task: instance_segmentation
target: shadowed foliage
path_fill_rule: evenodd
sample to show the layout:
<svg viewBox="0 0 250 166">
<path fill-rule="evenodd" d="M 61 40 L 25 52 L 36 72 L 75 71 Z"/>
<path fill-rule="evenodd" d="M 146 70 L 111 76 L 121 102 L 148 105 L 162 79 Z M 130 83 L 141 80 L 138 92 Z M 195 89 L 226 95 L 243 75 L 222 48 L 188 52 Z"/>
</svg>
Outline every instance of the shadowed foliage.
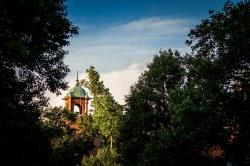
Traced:
<svg viewBox="0 0 250 166">
<path fill-rule="evenodd" d="M 68 19 L 64 4 L 64 0 L 19 0 L 13 1 L 5 0 L 1 0 L 0 5 L 0 89 L 2 97 L 0 100 L 1 107 L 0 118 L 0 123 L 1 137 L 0 141 L 2 162 L 11 165 L 47 165 L 50 149 L 47 136 L 44 132 L 39 121 L 39 109 L 43 106 L 47 106 L 47 99 L 43 96 L 46 90 L 57 93 L 58 94 L 60 89 L 67 88 L 63 79 L 69 71 L 67 67 L 63 62 L 63 58 L 67 53 L 63 48 L 69 44 L 69 38 L 77 33 L 77 29 Z"/>
<path fill-rule="evenodd" d="M 250 1 L 244 1 L 234 4 L 228 1 L 221 12 L 216 12 L 210 11 L 210 17 L 205 19 L 188 34 L 189 38 L 186 43 L 192 48 L 192 53 L 186 55 L 181 58 L 170 51 L 165 52 L 160 52 L 139 79 L 136 85 L 132 86 L 130 93 L 127 97 L 126 104 L 126 110 L 128 111 L 120 128 L 119 147 L 119 151 L 121 154 L 121 159 L 125 165 L 162 165 L 163 162 L 167 165 L 224 165 L 228 164 L 239 165 L 249 165 L 250 145 L 249 139 L 250 97 L 250 46 L 249 48 L 250 40 Z M 184 78 L 184 82 L 180 85 L 181 79 L 179 78 Z"/>
</svg>

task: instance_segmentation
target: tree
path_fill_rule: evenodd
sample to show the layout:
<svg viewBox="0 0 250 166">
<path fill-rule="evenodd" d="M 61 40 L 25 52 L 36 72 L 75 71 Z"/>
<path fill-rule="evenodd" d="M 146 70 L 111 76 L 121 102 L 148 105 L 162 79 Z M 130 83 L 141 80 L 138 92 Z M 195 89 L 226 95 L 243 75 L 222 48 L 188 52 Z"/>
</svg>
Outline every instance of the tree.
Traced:
<svg viewBox="0 0 250 166">
<path fill-rule="evenodd" d="M 47 106 L 47 99 L 43 96 L 46 90 L 57 93 L 58 94 L 60 89 L 66 88 L 66 84 L 63 79 L 69 71 L 68 67 L 63 63 L 63 59 L 67 52 L 63 48 L 69 44 L 69 38 L 77 33 L 77 28 L 68 20 L 64 0 L 53 0 L 49 1 L 45 0 L 22 0 L 12 1 L 4 0 L 0 2 L 0 59 L 0 90 L 3 96 L 0 100 L 1 107 L 0 118 L 0 123 L 1 137 L 0 142 L 2 158 L 10 165 L 45 165 L 47 151 L 48 140 L 44 136 L 43 130 L 39 121 L 39 111 L 41 106 Z M 13 158 L 14 155 L 16 160 L 7 160 Z"/>
<path fill-rule="evenodd" d="M 93 139 L 92 135 L 90 135 L 88 130 L 82 128 L 83 126 L 78 125 L 76 119 L 76 114 L 72 113 L 67 110 L 60 107 L 55 107 L 51 108 L 46 108 L 43 112 L 41 119 L 47 132 L 46 132 L 49 138 L 51 146 L 51 152 L 49 158 L 49 164 L 57 166 L 71 166 L 80 165 L 84 155 L 88 155 L 90 149 L 93 148 Z"/>
<path fill-rule="evenodd" d="M 92 96 L 93 96 L 92 105 L 95 110 L 95 112 L 93 116 L 93 125 L 97 130 L 101 136 L 104 136 L 105 140 L 109 142 L 111 147 L 111 149 L 115 140 L 116 136 L 117 138 L 119 122 L 121 118 L 123 109 L 122 110 L 122 106 L 117 103 L 109 91 L 109 89 L 105 88 L 103 81 L 100 80 L 100 76 L 93 66 L 90 67 L 90 68 L 86 70 L 88 75 L 89 82 L 88 85 L 88 89 L 89 89 Z"/>
<path fill-rule="evenodd" d="M 131 88 L 130 94 L 126 98 L 126 103 L 125 107 L 127 112 L 124 120 L 122 126 L 121 124 L 119 139 L 119 151 L 121 154 L 123 162 L 128 165 L 134 165 L 143 162 L 143 158 L 142 157 L 143 153 L 147 147 L 154 139 L 160 130 L 165 129 L 171 129 L 170 122 L 171 119 L 169 109 L 168 110 L 169 95 L 172 90 L 181 86 L 184 82 L 184 69 L 181 63 L 182 61 L 180 55 L 178 51 L 173 52 L 172 50 L 165 51 L 164 50 L 159 52 L 159 55 L 154 56 L 153 62 L 148 65 L 146 70 L 139 78 L 138 82 L 133 86 Z M 162 154 L 156 153 L 160 156 Z"/>
<path fill-rule="evenodd" d="M 82 161 L 82 166 L 90 166 L 88 165 L 95 166 L 119 166 L 121 165 L 117 163 L 117 152 L 113 149 L 108 148 L 110 147 L 106 147 L 99 149 L 96 155 L 94 157 L 93 155 L 89 156 L 84 156 L 83 160 Z"/>
<path fill-rule="evenodd" d="M 5 0 L 0 4 L 1 30 L 1 53 L 1 80 L 4 88 L 14 89 L 17 99 L 20 103 L 35 102 L 34 98 L 42 98 L 41 94 L 46 90 L 59 93 L 59 89 L 67 88 L 63 79 L 69 70 L 63 62 L 63 58 L 67 52 L 63 48 L 69 44 L 68 38 L 73 35 L 77 34 L 77 29 L 68 19 L 66 13 L 66 9 L 64 4 L 64 0 L 59 0 L 47 1 L 43 0 L 27 1 L 9 1 Z"/>
<path fill-rule="evenodd" d="M 42 111 L 41 118 L 42 123 L 48 128 L 48 130 L 47 134 L 52 138 L 57 138 L 67 134 L 73 134 L 75 131 L 76 130 L 70 127 L 71 126 L 76 123 L 76 114 L 72 113 L 65 109 L 61 107 L 48 107 L 50 108 L 46 108 Z"/>
<path fill-rule="evenodd" d="M 228 163 L 239 165 L 249 165 L 250 146 L 249 137 L 249 117 L 250 67 L 249 63 L 250 23 L 249 19 L 250 1 L 243 1 L 236 4 L 235 5 L 228 1 L 221 12 L 216 12 L 210 11 L 210 17 L 204 20 L 192 30 L 190 31 L 187 43 L 192 49 L 192 53 L 185 55 L 179 63 L 179 67 L 172 71 L 174 78 L 179 78 L 178 75 L 185 76 L 185 82 L 181 85 L 176 82 L 172 85 L 168 86 L 167 96 L 164 96 L 165 101 L 165 105 L 161 105 L 159 98 L 164 90 L 157 90 L 160 92 L 154 95 L 159 84 L 153 82 L 162 82 L 161 77 L 166 71 L 170 71 L 172 64 L 164 66 L 162 70 L 154 70 L 150 68 L 142 74 L 137 84 L 131 88 L 130 94 L 127 98 L 126 108 L 128 112 L 124 120 L 120 138 L 121 140 L 120 149 L 123 161 L 127 164 L 136 165 L 159 165 L 164 162 L 170 165 L 224 165 Z M 155 116 L 162 111 L 154 108 L 163 108 L 168 113 Z M 156 69 L 165 61 L 162 58 L 155 66 Z M 184 75 L 179 72 L 181 68 L 185 68 Z M 155 95 L 158 102 L 152 102 Z M 212 149 L 217 149 L 217 153 Z M 152 64 L 156 63 L 155 59 Z"/>
<path fill-rule="evenodd" d="M 214 92 L 218 94 L 211 99 L 216 99 L 212 109 L 217 112 L 217 117 L 219 117 L 222 123 L 216 128 L 224 129 L 223 137 L 222 141 L 219 145 L 224 149 L 226 158 L 234 161 L 239 165 L 247 164 L 250 153 L 249 145 L 249 124 L 248 120 L 250 116 L 249 106 L 250 102 L 249 94 L 250 90 L 250 58 L 249 48 L 250 36 L 250 23 L 249 19 L 250 3 L 249 1 L 242 1 L 234 5 L 234 4 L 228 1 L 221 12 L 210 12 L 210 17 L 202 21 L 201 25 L 197 25 L 195 29 L 191 30 L 189 34 L 190 39 L 186 42 L 193 48 L 193 56 L 189 57 L 190 63 L 190 73 L 189 78 L 191 83 L 195 86 L 204 84 L 207 85 L 215 85 Z M 208 62 L 209 66 L 204 68 L 200 62 L 204 62 Z M 215 137 L 220 141 L 219 137 Z"/>
<path fill-rule="evenodd" d="M 115 101 L 112 95 L 109 91 L 109 89 L 105 88 L 103 81 L 100 80 L 100 76 L 93 66 L 86 70 L 88 76 L 88 80 L 83 83 L 90 91 L 90 92 L 93 97 L 92 102 L 92 107 L 94 108 L 95 112 L 93 116 L 92 125 L 93 131 L 95 131 L 95 137 L 100 139 L 102 144 L 98 151 L 96 156 L 90 155 L 83 158 L 82 164 L 85 165 L 118 165 L 117 156 L 118 158 L 117 149 L 117 143 L 118 129 L 122 116 L 123 107 Z"/>
</svg>

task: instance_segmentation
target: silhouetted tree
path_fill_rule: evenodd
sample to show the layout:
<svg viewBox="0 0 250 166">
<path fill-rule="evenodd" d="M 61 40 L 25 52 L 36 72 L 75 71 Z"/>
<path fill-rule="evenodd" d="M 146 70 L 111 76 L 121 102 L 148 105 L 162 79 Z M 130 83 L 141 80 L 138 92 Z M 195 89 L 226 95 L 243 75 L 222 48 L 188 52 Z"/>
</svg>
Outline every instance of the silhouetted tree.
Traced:
<svg viewBox="0 0 250 166">
<path fill-rule="evenodd" d="M 228 162 L 239 165 L 249 165 L 249 139 L 250 97 L 250 63 L 249 58 L 250 28 L 250 1 L 243 1 L 234 5 L 228 1 L 221 12 L 216 12 L 210 11 L 210 17 L 204 20 L 192 30 L 190 31 L 187 43 L 192 49 L 192 53 L 184 56 L 182 60 L 176 56 L 174 56 L 178 65 L 174 65 L 170 58 L 171 52 L 167 52 L 166 61 L 160 56 L 155 58 L 150 68 L 143 73 L 136 85 L 131 88 L 130 94 L 127 98 L 126 108 L 128 112 L 120 130 L 120 150 L 123 162 L 132 165 L 160 165 L 165 162 L 168 165 L 224 165 Z M 210 154 L 213 148 L 220 149 L 221 154 Z M 169 80 L 163 76 L 173 75 L 170 80 L 173 80 L 167 86 L 163 86 Z M 180 85 L 180 81 L 183 76 L 185 81 Z M 183 68 L 186 70 L 183 74 Z M 163 63 L 164 67 L 160 67 Z"/>
<path fill-rule="evenodd" d="M 250 140 L 249 130 L 250 124 L 248 120 L 250 117 L 250 65 L 250 49 L 249 45 L 250 41 L 250 22 L 249 18 L 250 14 L 250 1 L 242 1 L 234 5 L 234 4 L 228 1 L 221 12 L 216 12 L 210 11 L 210 17 L 202 21 L 201 25 L 197 25 L 195 29 L 191 30 L 189 34 L 189 39 L 187 42 L 193 50 L 193 54 L 188 58 L 190 71 L 189 78 L 189 83 L 196 87 L 199 86 L 205 91 L 209 89 L 211 93 L 207 93 L 210 97 L 209 103 L 214 102 L 210 107 L 217 116 L 213 116 L 216 120 L 220 120 L 221 124 L 216 127 L 220 131 L 224 129 L 223 133 L 217 133 L 217 137 L 214 135 L 214 141 L 217 140 L 217 142 L 225 151 L 225 156 L 227 160 L 231 160 L 235 162 L 239 165 L 249 164 L 250 149 L 249 148 L 250 144 L 249 140 Z M 210 96 L 212 93 L 215 97 Z"/>
<path fill-rule="evenodd" d="M 0 89 L 2 97 L 0 100 L 1 107 L 0 118 L 0 123 L 1 137 L 0 141 L 2 162 L 5 163 L 5 161 L 10 165 L 46 165 L 46 156 L 49 154 L 48 141 L 44 135 L 39 120 L 39 108 L 46 105 L 47 99 L 43 96 L 46 90 L 57 93 L 58 94 L 60 89 L 67 88 L 63 79 L 69 70 L 63 62 L 63 58 L 67 52 L 63 48 L 69 44 L 68 38 L 73 35 L 77 34 L 77 28 L 68 20 L 64 0 L 15 0 L 17 1 L 2 0 L 0 4 Z"/>
<path fill-rule="evenodd" d="M 152 142 L 160 130 L 165 129 L 171 129 L 170 122 L 171 124 L 170 113 L 168 108 L 169 96 L 170 92 L 174 89 L 180 87 L 184 82 L 184 69 L 181 62 L 182 62 L 179 52 L 170 50 L 166 51 L 160 51 L 159 54 L 154 57 L 153 62 L 148 65 L 146 71 L 139 77 L 139 81 L 133 86 L 131 88 L 130 94 L 126 98 L 126 106 L 125 110 L 127 111 L 125 118 L 120 129 L 119 141 L 119 153 L 121 153 L 122 161 L 127 165 L 132 165 L 142 163 L 143 161 L 142 155 L 148 144 Z M 161 161 L 157 161 L 153 164 L 159 164 Z M 164 154 L 156 153 L 159 156 Z"/>
<path fill-rule="evenodd" d="M 84 155 L 88 155 L 89 151 L 93 148 L 93 137 L 85 127 L 87 126 L 78 124 L 76 117 L 78 115 L 60 107 L 55 107 L 53 108 L 47 108 L 44 110 L 41 118 L 45 127 L 50 141 L 52 152 L 49 157 L 49 164 L 56 166 L 71 166 L 80 165 Z"/>
</svg>

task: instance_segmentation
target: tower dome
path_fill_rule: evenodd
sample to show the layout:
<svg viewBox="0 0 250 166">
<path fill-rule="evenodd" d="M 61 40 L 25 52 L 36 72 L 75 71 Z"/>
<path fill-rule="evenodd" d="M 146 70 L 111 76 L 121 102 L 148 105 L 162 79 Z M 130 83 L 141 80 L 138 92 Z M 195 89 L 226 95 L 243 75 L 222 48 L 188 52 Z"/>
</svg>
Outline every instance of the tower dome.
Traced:
<svg viewBox="0 0 250 166">
<path fill-rule="evenodd" d="M 87 94 L 87 93 L 80 85 L 78 78 L 78 71 L 77 73 L 77 78 L 75 86 L 72 88 L 70 90 L 66 95 L 66 96 L 75 97 L 88 97 Z"/>
<path fill-rule="evenodd" d="M 87 97 L 87 93 L 86 92 L 79 84 L 78 79 L 76 85 L 72 88 L 70 90 L 66 95 L 66 96 L 75 97 Z"/>
</svg>

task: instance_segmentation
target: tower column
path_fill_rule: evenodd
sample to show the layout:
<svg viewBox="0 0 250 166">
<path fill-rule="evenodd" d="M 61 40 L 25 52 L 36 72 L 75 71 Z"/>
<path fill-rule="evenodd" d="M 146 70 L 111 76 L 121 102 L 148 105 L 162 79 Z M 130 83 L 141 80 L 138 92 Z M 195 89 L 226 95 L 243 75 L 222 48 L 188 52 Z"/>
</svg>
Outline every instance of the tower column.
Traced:
<svg viewBox="0 0 250 166">
<path fill-rule="evenodd" d="M 86 99 L 85 102 L 85 113 L 88 114 L 88 99 Z"/>
</svg>

